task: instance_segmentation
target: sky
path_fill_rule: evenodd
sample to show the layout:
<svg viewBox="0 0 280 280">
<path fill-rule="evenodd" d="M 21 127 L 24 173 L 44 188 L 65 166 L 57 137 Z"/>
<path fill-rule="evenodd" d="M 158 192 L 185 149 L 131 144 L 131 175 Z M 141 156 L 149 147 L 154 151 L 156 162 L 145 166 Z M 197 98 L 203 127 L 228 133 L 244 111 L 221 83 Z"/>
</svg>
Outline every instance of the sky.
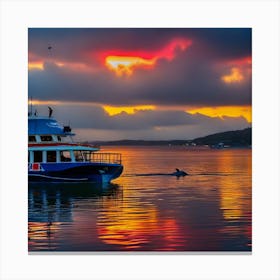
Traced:
<svg viewBox="0 0 280 280">
<path fill-rule="evenodd" d="M 79 140 L 88 141 L 132 139 L 157 140 L 192 139 L 223 131 L 243 129 L 251 126 L 252 76 L 252 67 L 251 28 L 29 28 L 28 35 L 28 91 L 29 101 L 32 97 L 33 110 L 37 110 L 39 115 L 48 115 L 48 106 L 53 107 L 53 116 L 64 125 L 71 125 Z"/>
</svg>

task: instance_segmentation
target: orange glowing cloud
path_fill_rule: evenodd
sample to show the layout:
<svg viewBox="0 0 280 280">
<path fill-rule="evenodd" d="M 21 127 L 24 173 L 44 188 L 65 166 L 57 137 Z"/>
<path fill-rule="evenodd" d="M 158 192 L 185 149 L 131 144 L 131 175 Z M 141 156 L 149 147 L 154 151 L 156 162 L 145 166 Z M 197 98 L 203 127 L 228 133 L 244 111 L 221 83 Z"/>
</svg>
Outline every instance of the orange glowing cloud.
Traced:
<svg viewBox="0 0 280 280">
<path fill-rule="evenodd" d="M 104 105 L 103 108 L 110 116 L 116 115 L 121 113 L 124 112 L 128 114 L 135 114 L 137 111 L 142 110 L 154 110 L 155 108 L 155 106 L 151 105 L 144 105 L 130 106 L 122 107 L 114 106 Z"/>
<path fill-rule="evenodd" d="M 244 58 L 234 59 L 236 60 L 231 60 L 226 63 L 229 68 L 229 73 L 225 74 L 226 75 L 221 76 L 221 80 L 226 83 L 228 84 L 237 83 L 243 82 L 246 78 L 247 77 L 251 75 L 252 58 L 250 57 L 242 57 Z"/>
<path fill-rule="evenodd" d="M 221 117 L 221 118 L 225 116 L 232 117 L 238 117 L 242 116 L 249 122 L 253 121 L 252 120 L 252 113 L 251 106 L 220 106 L 216 107 L 208 107 L 196 108 L 188 110 L 186 112 L 191 114 L 195 114 L 197 113 L 211 117 Z"/>
<path fill-rule="evenodd" d="M 69 70 L 80 71 L 85 71 L 83 72 L 89 71 L 93 72 L 93 68 L 85 64 L 86 63 L 72 62 L 60 61 L 48 60 L 48 62 L 50 62 L 57 66 L 58 67 L 63 68 L 61 67 L 66 68 Z M 28 66 L 28 70 L 45 70 L 44 63 L 47 61 L 29 61 Z"/>
<path fill-rule="evenodd" d="M 182 38 L 176 38 L 171 41 L 165 46 L 161 49 L 156 51 L 148 52 L 142 51 L 108 51 L 101 56 L 103 57 L 105 66 L 111 71 L 115 72 L 116 76 L 131 76 L 136 68 L 146 69 L 150 69 L 154 67 L 159 59 L 165 59 L 169 61 L 173 60 L 177 49 L 184 51 L 192 44 L 193 41 Z"/>
<path fill-rule="evenodd" d="M 155 59 L 150 59 L 150 60 L 139 57 L 121 56 L 107 56 L 105 60 L 105 64 L 109 70 L 116 72 L 117 76 L 127 75 L 128 76 L 132 74 L 134 69 L 138 67 L 143 67 L 141 68 L 148 67 L 152 67 L 155 63 Z"/>
<path fill-rule="evenodd" d="M 66 69 L 72 71 L 79 71 L 83 72 L 90 71 L 94 71 L 93 67 L 83 62 L 75 61 L 71 61 L 63 60 L 59 59 L 59 60 L 54 57 L 44 57 L 33 54 L 35 53 L 29 52 L 28 57 L 28 70 L 32 71 L 33 70 L 41 70 L 41 71 L 45 70 L 46 63 L 47 64 L 51 64 L 57 66 L 57 67 Z"/>
<path fill-rule="evenodd" d="M 234 67 L 230 69 L 232 70 L 231 71 L 230 74 L 222 76 L 221 79 L 226 83 L 231 83 L 240 82 L 245 79 L 244 78 L 244 77 L 242 73 L 241 69 L 237 68 L 238 67 Z"/>
<path fill-rule="evenodd" d="M 31 100 L 33 101 L 29 100 L 29 105 L 32 105 L 30 104 L 35 105 L 41 106 L 56 105 L 63 105 L 65 102 L 66 104 L 68 103 L 63 101 L 49 100 L 33 100 L 35 99 Z"/>
<path fill-rule="evenodd" d="M 34 62 L 29 62 L 28 65 L 28 70 L 44 70 L 44 65 L 43 61 L 32 61 Z"/>
</svg>

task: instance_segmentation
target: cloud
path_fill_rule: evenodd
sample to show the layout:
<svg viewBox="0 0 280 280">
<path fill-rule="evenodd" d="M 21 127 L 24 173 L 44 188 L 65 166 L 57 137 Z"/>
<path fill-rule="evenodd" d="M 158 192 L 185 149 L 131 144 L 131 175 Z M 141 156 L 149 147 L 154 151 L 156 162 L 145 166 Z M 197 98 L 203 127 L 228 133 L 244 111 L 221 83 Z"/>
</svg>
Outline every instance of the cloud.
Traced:
<svg viewBox="0 0 280 280">
<path fill-rule="evenodd" d="M 251 28 L 30 28 L 28 33 L 29 37 L 29 53 L 33 53 L 40 57 L 48 57 L 49 53 L 47 48 L 50 44 L 53 48 L 53 56 L 68 60 L 72 60 L 87 61 L 87 54 L 95 55 L 110 49 L 130 51 L 157 50 L 162 48 L 171 38 L 182 37 L 188 38 L 196 42 L 198 50 L 201 54 L 214 57 L 221 59 L 233 58 L 251 55 Z"/>
<path fill-rule="evenodd" d="M 137 111 L 132 115 L 126 113 L 122 113 L 112 116 L 106 113 L 102 108 L 97 105 L 87 105 L 66 106 L 56 105 L 52 107 L 54 110 L 54 116 L 58 121 L 64 125 L 70 124 L 74 130 L 82 133 L 82 135 L 77 135 L 83 140 L 94 140 L 123 139 L 127 138 L 134 139 L 193 139 L 193 138 L 206 135 L 212 132 L 218 132 L 235 129 L 242 129 L 251 125 L 242 117 L 210 117 L 200 114 L 191 114 L 178 110 L 165 110 L 161 111 L 151 110 L 141 110 Z M 37 106 L 38 113 L 47 115 L 47 106 Z M 102 138 L 107 135 L 108 138 Z"/>
<path fill-rule="evenodd" d="M 45 63 L 44 67 L 45 71 L 31 71 L 29 74 L 29 95 L 42 100 L 59 100 L 93 102 L 114 105 L 140 105 L 144 104 L 163 105 L 174 105 L 178 104 L 187 106 L 194 105 L 198 106 L 241 105 L 246 105 L 251 104 L 251 75 L 237 84 L 226 85 L 221 79 L 223 75 L 227 74 L 230 68 L 225 66 L 218 68 L 216 63 L 202 60 L 192 54 L 191 50 L 187 53 L 178 55 L 178 58 L 171 62 L 161 60 L 153 71 L 138 70 L 133 76 L 126 78 L 119 78 L 104 69 L 96 72 L 92 71 L 76 71 L 73 69 L 65 69 L 52 63 Z"/>
<path fill-rule="evenodd" d="M 29 82 L 29 96 L 43 100 L 61 100 L 85 102 L 95 102 L 117 106 L 150 104 L 158 105 L 214 106 L 237 105 L 251 105 L 251 64 L 247 64 L 246 68 L 239 62 L 251 57 L 251 29 L 246 28 L 186 29 L 182 28 L 174 29 L 119 29 L 58 29 L 31 28 L 29 32 L 29 57 L 30 61 Z M 105 55 L 127 55 L 132 56 L 133 52 L 136 55 L 142 54 L 145 58 L 136 61 L 152 60 L 156 57 L 153 67 L 139 67 L 139 63 L 133 69 L 121 68 L 121 73 L 134 73 L 129 77 L 116 77 L 114 73 L 106 68 Z M 242 77 L 239 83 L 225 83 L 222 77 Z M 46 47 L 52 43 L 51 54 Z M 173 59 L 165 60 L 171 55 Z"/>
<path fill-rule="evenodd" d="M 251 125 L 243 118 L 215 118 L 197 114 L 193 115 L 184 112 L 188 109 L 228 106 L 242 106 L 250 109 L 252 93 L 251 29 L 247 28 L 106 28 L 30 28 L 29 32 L 29 57 L 28 94 L 33 100 L 48 101 L 61 101 L 55 109 L 58 119 L 67 123 L 69 119 L 73 125 L 81 131 L 90 132 L 88 137 L 93 137 L 93 131 L 99 135 L 123 138 L 138 137 L 161 139 L 182 137 L 187 139 L 209 133 L 242 128 Z M 138 106 L 149 105 L 153 110 L 138 111 L 131 115 L 124 113 L 110 116 L 102 109 L 104 105 L 115 106 Z M 118 76 L 107 68 L 105 61 L 106 55 L 116 56 L 111 62 L 119 67 L 119 61 L 114 59 L 122 58 L 122 64 L 127 63 L 127 56 L 133 57 L 133 66 Z M 154 64 L 144 63 L 152 60 Z"/>
<path fill-rule="evenodd" d="M 134 70 L 138 68 L 147 69 L 153 69 L 156 65 L 158 60 L 165 60 L 172 61 L 175 57 L 177 50 L 185 51 L 192 43 L 193 41 L 182 38 L 173 38 L 159 50 L 147 52 L 142 51 L 129 51 L 131 52 L 116 50 L 109 50 L 103 55 L 106 67 L 110 70 L 115 72 L 119 76 L 127 75 L 129 76 L 133 74 Z"/>
<path fill-rule="evenodd" d="M 189 125 L 197 123 L 192 114 L 189 114 L 183 111 L 176 111 L 168 110 L 164 111 L 148 110 L 136 110 L 134 114 L 128 114 L 124 112 L 111 116 L 102 108 L 97 105 L 92 105 L 88 106 L 84 105 L 75 105 L 66 106 L 56 105 L 52 107 L 54 111 L 54 115 L 65 124 L 70 121 L 73 126 L 80 128 L 109 129 L 121 130 L 146 129 L 153 128 L 159 126 L 168 127 L 166 126 Z M 37 106 L 40 114 L 42 113 L 47 114 L 47 107 Z"/>
</svg>

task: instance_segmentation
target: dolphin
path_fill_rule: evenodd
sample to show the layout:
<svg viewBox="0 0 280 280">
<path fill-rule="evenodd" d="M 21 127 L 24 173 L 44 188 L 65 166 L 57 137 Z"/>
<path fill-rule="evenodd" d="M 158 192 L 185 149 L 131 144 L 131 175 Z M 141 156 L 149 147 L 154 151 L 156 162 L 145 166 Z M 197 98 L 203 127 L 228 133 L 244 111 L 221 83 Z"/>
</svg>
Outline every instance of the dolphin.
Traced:
<svg viewBox="0 0 280 280">
<path fill-rule="evenodd" d="M 174 172 L 170 175 L 179 177 L 188 175 L 188 173 L 184 172 L 186 171 L 180 170 L 177 168 L 176 167 L 176 172 Z"/>
</svg>

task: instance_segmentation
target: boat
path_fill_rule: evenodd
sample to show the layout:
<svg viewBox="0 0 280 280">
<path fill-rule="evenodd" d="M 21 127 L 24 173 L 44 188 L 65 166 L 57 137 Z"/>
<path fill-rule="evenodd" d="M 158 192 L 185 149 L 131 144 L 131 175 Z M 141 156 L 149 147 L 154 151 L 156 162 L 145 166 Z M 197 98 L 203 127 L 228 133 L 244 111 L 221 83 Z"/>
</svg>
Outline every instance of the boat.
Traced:
<svg viewBox="0 0 280 280">
<path fill-rule="evenodd" d="M 28 178 L 29 182 L 85 182 L 108 183 L 112 180 L 117 178 L 121 175 L 123 168 L 121 154 L 117 153 L 105 153 L 99 152 L 100 148 L 91 144 L 78 143 L 73 140 L 74 134 L 70 126 L 64 126 L 58 123 L 56 119 L 52 117 L 52 109 L 49 107 L 49 116 L 38 116 L 36 110 L 34 114 L 32 112 L 28 114 Z"/>
</svg>

